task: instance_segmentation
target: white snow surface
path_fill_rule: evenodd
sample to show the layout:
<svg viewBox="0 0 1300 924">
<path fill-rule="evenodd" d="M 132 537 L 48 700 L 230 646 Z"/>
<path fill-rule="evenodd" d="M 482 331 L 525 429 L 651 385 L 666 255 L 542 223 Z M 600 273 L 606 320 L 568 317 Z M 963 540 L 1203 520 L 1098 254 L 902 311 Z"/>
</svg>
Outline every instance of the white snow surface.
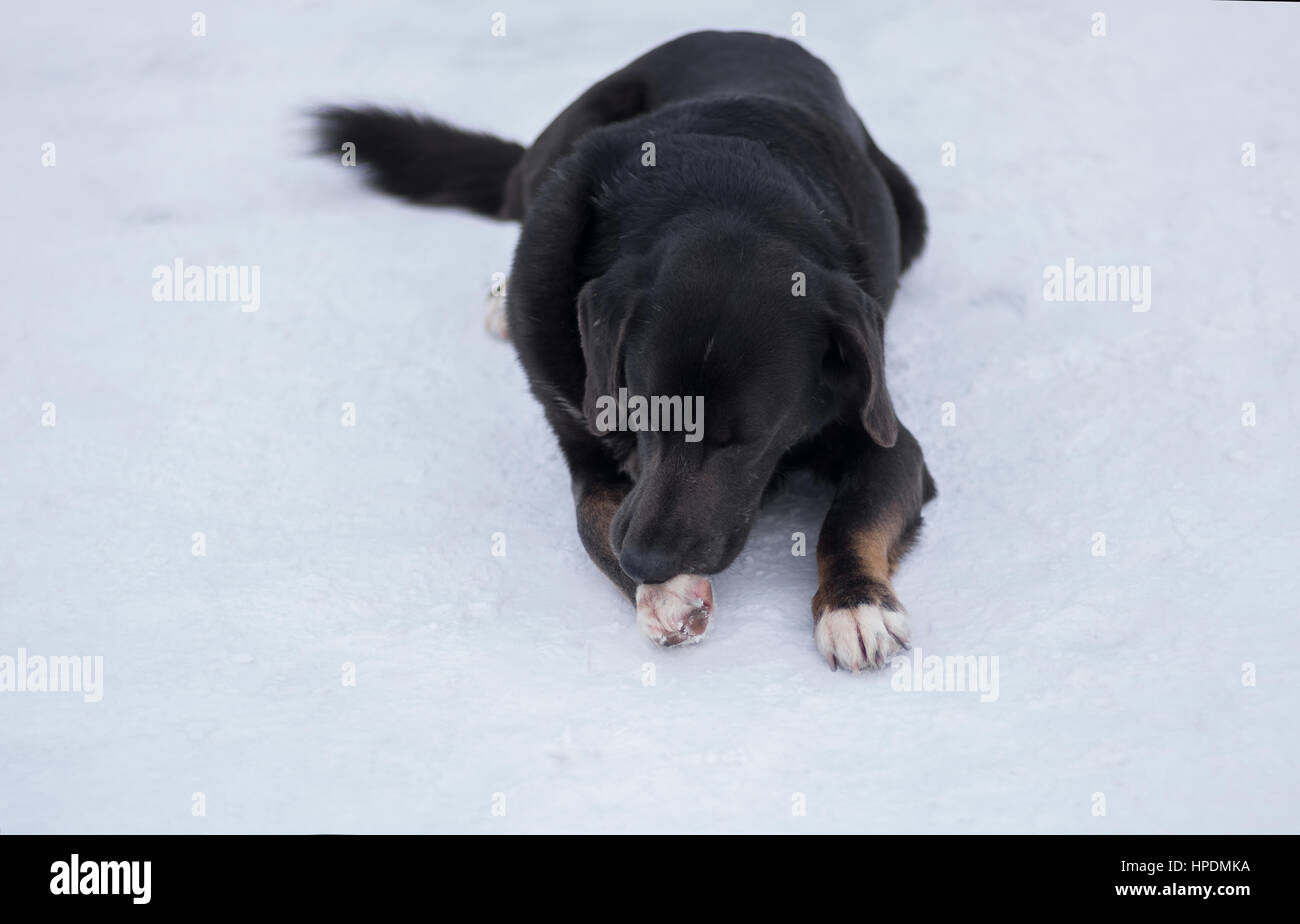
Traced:
<svg viewBox="0 0 1300 924">
<path fill-rule="evenodd" d="M 890 673 L 830 673 L 812 640 L 813 547 L 828 493 L 800 480 L 765 511 L 739 561 L 714 580 L 718 613 L 703 645 L 659 651 L 638 632 L 632 608 L 586 558 L 575 531 L 566 470 L 510 347 L 483 332 L 489 276 L 508 267 L 517 229 L 459 213 L 409 207 L 375 195 L 335 160 L 308 158 L 305 107 L 325 102 L 402 104 L 526 142 L 590 83 L 661 41 L 703 27 L 790 33 L 789 3 L 206 2 L 206 36 L 191 36 L 191 6 L 135 0 L 123 4 L 27 3 L 7 7 L 0 51 L 4 346 L 0 358 L 0 655 L 101 655 L 103 700 L 68 692 L 0 692 L 0 830 L 7 832 L 1276 832 L 1297 830 L 1297 584 L 1296 255 L 1300 250 L 1299 10 L 1287 3 L 1106 3 L 1106 35 L 1092 36 L 1094 3 L 807 3 L 807 47 L 833 66 L 878 143 L 912 175 L 929 210 L 932 237 L 895 301 L 887 338 L 891 393 L 940 486 L 922 539 L 895 581 L 922 654 L 998 657 L 1000 694 L 895 691 Z M 261 267 L 261 306 L 154 301 L 152 269 L 176 260 Z M 1045 301 L 1043 269 L 1065 262 L 1151 266 L 1152 305 Z M 792 556 L 792 533 L 806 533 L 809 555 Z M 507 12 L 507 35 L 489 34 L 497 9 Z"/>
</svg>

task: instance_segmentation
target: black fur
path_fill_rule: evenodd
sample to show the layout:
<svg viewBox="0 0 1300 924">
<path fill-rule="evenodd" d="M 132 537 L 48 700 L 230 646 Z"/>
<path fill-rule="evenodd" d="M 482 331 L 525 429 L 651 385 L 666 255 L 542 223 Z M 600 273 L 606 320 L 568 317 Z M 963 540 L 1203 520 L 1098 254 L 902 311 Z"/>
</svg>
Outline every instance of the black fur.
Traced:
<svg viewBox="0 0 1300 924">
<path fill-rule="evenodd" d="M 704 32 L 670 41 L 596 84 L 565 110 L 528 149 L 410 115 L 331 109 L 321 116 L 322 147 L 331 151 L 351 139 L 380 188 L 413 201 L 453 205 L 524 222 L 511 277 L 507 311 L 511 338 L 570 467 L 583 540 L 598 565 L 629 595 L 637 583 L 658 583 L 678 574 L 712 574 L 732 563 L 745 541 L 766 487 L 790 465 L 808 465 L 840 486 L 823 536 L 825 568 L 836 571 L 835 588 L 878 587 L 889 575 L 853 575 L 854 545 L 863 535 L 889 535 L 901 554 L 919 529 L 921 505 L 935 493 L 918 445 L 896 418 L 884 370 L 884 323 L 902 272 L 921 253 L 926 233 L 925 210 L 906 175 L 876 147 L 827 66 L 791 41 L 748 33 Z M 633 394 L 704 396 L 704 439 L 690 444 L 678 433 L 599 433 L 594 429 L 595 402 L 623 386 Z M 832 606 L 855 604 L 833 588 L 824 572 L 818 599 Z M 646 144 L 653 144 L 654 166 L 645 164 Z M 798 273 L 807 291 L 794 293 Z"/>
<path fill-rule="evenodd" d="M 429 117 L 371 107 L 356 109 L 325 107 L 315 113 L 318 129 L 318 152 L 339 155 L 345 143 L 355 144 L 357 167 L 366 167 L 368 180 L 379 190 L 417 204 L 459 207 L 496 218 L 502 210 L 506 180 L 525 152 L 522 146 L 490 135 L 465 131 Z"/>
</svg>

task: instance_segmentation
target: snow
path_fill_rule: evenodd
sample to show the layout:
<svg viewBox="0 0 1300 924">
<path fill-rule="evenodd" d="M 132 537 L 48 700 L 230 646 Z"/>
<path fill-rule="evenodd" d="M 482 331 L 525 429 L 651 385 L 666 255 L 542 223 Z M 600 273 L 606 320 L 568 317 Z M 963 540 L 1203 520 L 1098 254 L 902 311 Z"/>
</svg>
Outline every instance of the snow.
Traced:
<svg viewBox="0 0 1300 924">
<path fill-rule="evenodd" d="M 703 645 L 659 651 L 638 632 L 633 610 L 587 559 L 575 534 L 566 472 L 509 347 L 484 333 L 484 292 L 509 261 L 516 229 L 468 216 L 403 206 L 371 194 L 338 163 L 306 158 L 304 107 L 330 101 L 402 103 L 527 142 L 586 85 L 660 41 L 702 27 L 789 33 L 791 10 L 773 3 L 529 4 L 507 9 L 507 36 L 490 36 L 492 4 L 204 2 L 207 35 L 191 36 L 190 7 L 136 0 L 129 4 L 24 3 L 7 10 L 0 50 L 4 354 L 0 374 L 0 654 L 102 656 L 103 700 L 72 693 L 0 692 L 0 830 L 7 832 L 455 831 L 460 832 L 1294 832 L 1297 828 L 1297 473 L 1295 255 L 1300 246 L 1295 11 L 1286 4 L 1111 3 L 1104 37 L 1092 36 L 1094 4 L 808 4 L 807 46 L 835 68 L 880 145 L 914 177 L 931 214 L 932 239 L 895 301 L 888 342 L 893 402 L 922 443 L 941 493 L 896 583 L 923 655 L 997 657 L 999 693 L 895 691 L 890 674 L 830 673 L 815 647 L 809 610 L 824 489 L 801 482 L 767 510 L 739 561 L 714 581 L 718 613 Z M 260 266 L 260 305 L 154 301 L 152 270 L 180 257 L 188 264 Z M 1045 301 L 1042 271 L 1066 263 L 1152 267 L 1150 311 L 1119 303 Z M 792 533 L 805 532 L 810 554 L 792 556 Z M 42 144 L 53 141 L 57 165 L 41 166 Z"/>
</svg>

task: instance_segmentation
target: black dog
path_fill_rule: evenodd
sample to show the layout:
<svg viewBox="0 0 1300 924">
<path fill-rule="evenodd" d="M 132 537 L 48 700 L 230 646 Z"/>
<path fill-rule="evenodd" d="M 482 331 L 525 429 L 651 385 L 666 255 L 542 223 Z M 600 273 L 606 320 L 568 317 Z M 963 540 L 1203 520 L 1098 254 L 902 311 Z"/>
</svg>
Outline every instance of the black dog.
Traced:
<svg viewBox="0 0 1300 924">
<path fill-rule="evenodd" d="M 373 109 L 326 109 L 319 113 L 321 149 L 336 153 L 349 141 L 379 189 L 418 203 L 459 207 L 522 224 L 506 306 L 509 334 L 571 470 L 579 533 L 593 561 L 637 606 L 638 622 L 651 638 L 667 646 L 700 640 L 713 605 L 709 576 L 727 567 L 739 555 L 766 491 L 791 467 L 808 467 L 838 486 L 817 545 L 819 587 L 812 601 L 816 644 L 832 667 L 880 667 L 908 638 L 907 616 L 892 591 L 891 573 L 919 531 L 922 505 L 936 494 L 919 446 L 895 416 L 884 374 L 883 325 L 900 276 L 925 243 L 925 211 L 905 174 L 876 147 L 830 69 L 794 42 L 757 34 L 702 32 L 671 40 L 596 84 L 563 112 L 528 149 L 491 136 L 466 132 L 428 118 Z M 608 410 L 618 395 L 701 402 L 707 413 L 697 438 L 660 429 L 610 430 Z"/>
</svg>

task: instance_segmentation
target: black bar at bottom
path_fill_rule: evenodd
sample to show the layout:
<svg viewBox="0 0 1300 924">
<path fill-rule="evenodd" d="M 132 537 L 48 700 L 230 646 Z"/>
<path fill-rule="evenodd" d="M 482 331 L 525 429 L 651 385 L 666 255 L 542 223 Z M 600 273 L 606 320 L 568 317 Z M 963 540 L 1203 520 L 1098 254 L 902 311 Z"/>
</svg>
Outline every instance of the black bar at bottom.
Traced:
<svg viewBox="0 0 1300 924">
<path fill-rule="evenodd" d="M 996 907 L 1097 906 L 1184 910 L 1193 905 L 1231 912 L 1258 898 L 1286 901 L 1288 890 L 1280 882 L 1297 845 L 1291 837 L 1203 836 L 995 836 L 935 837 L 878 835 L 835 839 L 815 845 L 791 842 L 745 843 L 738 837 L 698 843 L 627 839 L 613 847 L 572 838 L 561 848 L 534 839 L 461 838 L 454 842 L 422 836 L 230 836 L 0 836 L 0 884 L 6 913 L 25 908 L 95 910 L 253 910 L 282 905 L 296 909 L 384 908 L 456 895 L 499 912 L 514 901 L 536 909 L 538 902 L 580 902 L 626 891 L 629 904 L 660 898 L 676 903 L 696 891 L 718 900 L 759 898 L 778 890 L 820 906 L 851 907 L 985 907 L 974 902 L 996 901 Z"/>
</svg>

